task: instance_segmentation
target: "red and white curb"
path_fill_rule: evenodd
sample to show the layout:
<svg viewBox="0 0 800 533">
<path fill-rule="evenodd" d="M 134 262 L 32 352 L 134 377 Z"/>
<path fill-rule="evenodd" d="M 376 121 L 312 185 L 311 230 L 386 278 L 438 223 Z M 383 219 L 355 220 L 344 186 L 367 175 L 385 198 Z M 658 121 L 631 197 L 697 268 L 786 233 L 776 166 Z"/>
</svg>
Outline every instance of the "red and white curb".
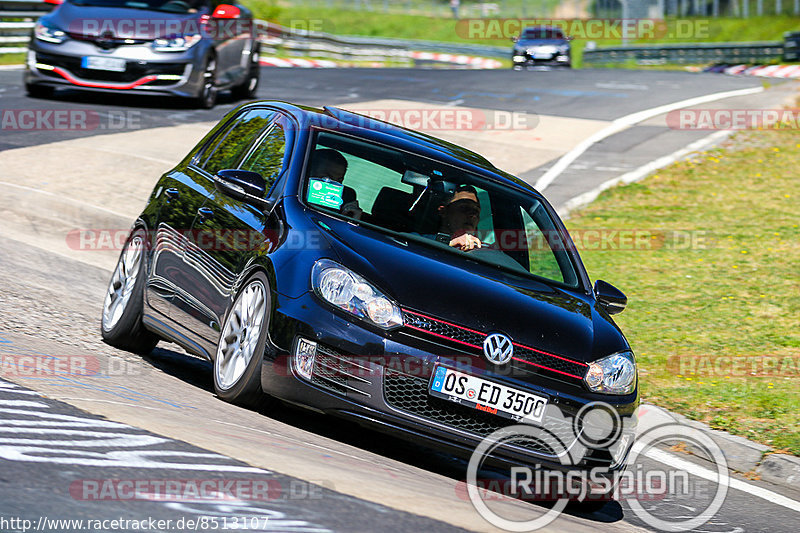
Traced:
<svg viewBox="0 0 800 533">
<path fill-rule="evenodd" d="M 502 67 L 502 63 L 497 60 L 471 56 L 439 53 L 423 52 L 411 52 L 407 55 L 412 59 L 426 61 L 432 61 L 465 66 L 473 68 L 490 69 L 497 69 Z M 262 57 L 260 61 L 261 66 L 282 67 L 317 68 L 331 68 L 352 66 L 348 63 L 339 63 L 328 60 L 316 60 L 293 58 Z M 381 62 L 358 66 L 382 66 Z"/>
<path fill-rule="evenodd" d="M 327 60 L 314 60 L 295 58 L 260 57 L 260 65 L 264 66 L 281 67 L 319 68 L 333 68 L 339 66 L 336 62 Z"/>
<path fill-rule="evenodd" d="M 493 69 L 497 69 L 502 67 L 502 63 L 497 60 L 471 56 L 463 55 L 458 55 L 442 53 L 422 52 L 411 52 L 409 56 L 413 59 L 450 63 L 469 66 L 474 68 Z"/>
<path fill-rule="evenodd" d="M 800 79 L 800 65 L 776 65 L 758 66 L 736 65 L 727 68 L 723 71 L 725 74 L 740 75 L 780 78 Z"/>
</svg>

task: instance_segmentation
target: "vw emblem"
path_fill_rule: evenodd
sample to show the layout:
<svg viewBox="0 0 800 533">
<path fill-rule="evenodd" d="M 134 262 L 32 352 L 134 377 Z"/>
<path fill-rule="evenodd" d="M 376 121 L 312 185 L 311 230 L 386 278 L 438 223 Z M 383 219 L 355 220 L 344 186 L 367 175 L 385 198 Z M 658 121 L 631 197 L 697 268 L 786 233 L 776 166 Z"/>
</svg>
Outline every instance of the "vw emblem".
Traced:
<svg viewBox="0 0 800 533">
<path fill-rule="evenodd" d="M 511 341 L 506 335 L 495 333 L 487 336 L 483 343 L 483 348 L 485 356 L 491 363 L 498 364 L 504 364 L 510 361 L 513 355 L 513 345 Z"/>
</svg>

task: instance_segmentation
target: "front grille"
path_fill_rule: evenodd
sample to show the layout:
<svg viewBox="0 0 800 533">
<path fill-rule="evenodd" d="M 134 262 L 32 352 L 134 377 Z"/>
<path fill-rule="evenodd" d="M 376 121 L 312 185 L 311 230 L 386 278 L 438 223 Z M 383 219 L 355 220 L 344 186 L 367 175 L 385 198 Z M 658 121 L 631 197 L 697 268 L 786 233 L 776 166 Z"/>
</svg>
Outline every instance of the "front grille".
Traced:
<svg viewBox="0 0 800 533">
<path fill-rule="evenodd" d="M 531 349 L 515 344 L 515 358 L 524 363 L 532 363 L 527 366 L 535 366 L 542 367 L 580 379 L 582 378 L 586 371 L 586 364 L 578 362 L 566 360 L 556 356 Z"/>
<path fill-rule="evenodd" d="M 408 310 L 403 310 L 403 318 L 406 327 L 432 335 L 438 338 L 444 338 L 462 345 L 468 346 L 476 350 L 482 350 L 483 344 L 487 334 Z M 516 367 L 529 372 L 538 372 L 534 369 L 548 370 L 577 379 L 582 380 L 587 366 L 586 363 L 575 361 L 529 347 L 514 343 L 515 361 L 522 364 L 515 364 Z"/>
<path fill-rule="evenodd" d="M 317 350 L 312 371 L 312 383 L 337 393 L 344 395 L 350 392 L 364 396 L 371 397 L 369 393 L 359 389 L 355 385 L 361 384 L 372 385 L 368 378 L 372 369 L 364 365 L 346 357 L 323 345 L 317 345 Z"/>
<path fill-rule="evenodd" d="M 37 52 L 36 57 L 38 62 L 66 69 L 75 76 L 83 79 L 116 83 L 131 83 L 149 75 L 183 75 L 186 65 L 185 63 L 153 63 L 134 61 L 127 61 L 125 72 L 117 72 L 89 69 L 84 69 L 81 65 L 81 57 L 76 57 L 45 54 Z"/>
<path fill-rule="evenodd" d="M 428 380 L 389 370 L 384 373 L 384 396 L 386 403 L 397 409 L 458 429 L 471 433 L 482 438 L 500 429 L 517 424 L 516 422 L 430 396 L 428 392 Z M 544 426 L 546 430 L 560 440 L 564 447 L 569 448 L 576 438 L 571 422 L 550 417 L 545 419 Z M 532 440 L 514 440 L 515 444 L 536 452 L 550 455 L 553 451 L 544 441 Z"/>
<path fill-rule="evenodd" d="M 414 329 L 419 329 L 437 336 L 441 336 L 457 342 L 473 346 L 477 348 L 481 348 L 486 335 L 422 315 L 408 311 L 404 311 L 403 316 L 405 325 Z"/>
</svg>

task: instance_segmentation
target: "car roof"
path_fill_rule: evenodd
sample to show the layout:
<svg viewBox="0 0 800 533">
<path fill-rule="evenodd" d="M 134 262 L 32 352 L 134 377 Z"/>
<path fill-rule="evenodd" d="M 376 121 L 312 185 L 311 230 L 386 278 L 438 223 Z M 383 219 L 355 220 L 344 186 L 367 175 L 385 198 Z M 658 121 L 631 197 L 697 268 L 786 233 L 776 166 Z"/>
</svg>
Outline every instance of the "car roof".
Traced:
<svg viewBox="0 0 800 533">
<path fill-rule="evenodd" d="M 343 132 L 369 140 L 393 144 L 401 148 L 411 149 L 419 154 L 460 166 L 468 166 L 481 175 L 542 198 L 541 194 L 524 181 L 497 168 L 483 156 L 453 143 L 425 134 L 367 116 L 331 106 L 321 108 L 299 105 L 281 101 L 265 100 L 246 104 L 239 109 L 251 107 L 268 106 L 280 109 L 295 118 L 301 128 L 314 126 Z"/>
</svg>

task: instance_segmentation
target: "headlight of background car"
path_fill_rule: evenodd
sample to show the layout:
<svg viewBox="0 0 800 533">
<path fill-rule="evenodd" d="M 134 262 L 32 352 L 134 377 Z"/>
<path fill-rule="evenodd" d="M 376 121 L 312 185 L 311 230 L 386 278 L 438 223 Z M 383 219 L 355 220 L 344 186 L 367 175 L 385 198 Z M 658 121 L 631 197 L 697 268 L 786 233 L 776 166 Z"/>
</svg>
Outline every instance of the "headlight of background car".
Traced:
<svg viewBox="0 0 800 533">
<path fill-rule="evenodd" d="M 166 52 L 179 52 L 187 50 L 202 39 L 201 34 L 193 34 L 195 35 L 181 36 L 175 36 L 158 38 L 153 41 L 152 45 L 153 51 Z"/>
<path fill-rule="evenodd" d="M 384 328 L 389 328 L 402 325 L 403 320 L 398 306 L 374 287 L 362 277 L 341 265 L 329 260 L 321 259 L 315 263 L 312 273 L 312 286 L 316 294 L 324 300 L 354 315 L 368 320 L 378 326 Z"/>
<path fill-rule="evenodd" d="M 635 389 L 637 373 L 634 355 L 630 352 L 620 352 L 590 363 L 584 379 L 590 390 L 601 393 L 622 395 L 631 393 Z"/>
<path fill-rule="evenodd" d="M 36 38 L 42 41 L 58 44 L 62 43 L 66 38 L 66 33 L 62 30 L 41 20 L 38 20 L 34 28 L 34 34 Z"/>
</svg>

